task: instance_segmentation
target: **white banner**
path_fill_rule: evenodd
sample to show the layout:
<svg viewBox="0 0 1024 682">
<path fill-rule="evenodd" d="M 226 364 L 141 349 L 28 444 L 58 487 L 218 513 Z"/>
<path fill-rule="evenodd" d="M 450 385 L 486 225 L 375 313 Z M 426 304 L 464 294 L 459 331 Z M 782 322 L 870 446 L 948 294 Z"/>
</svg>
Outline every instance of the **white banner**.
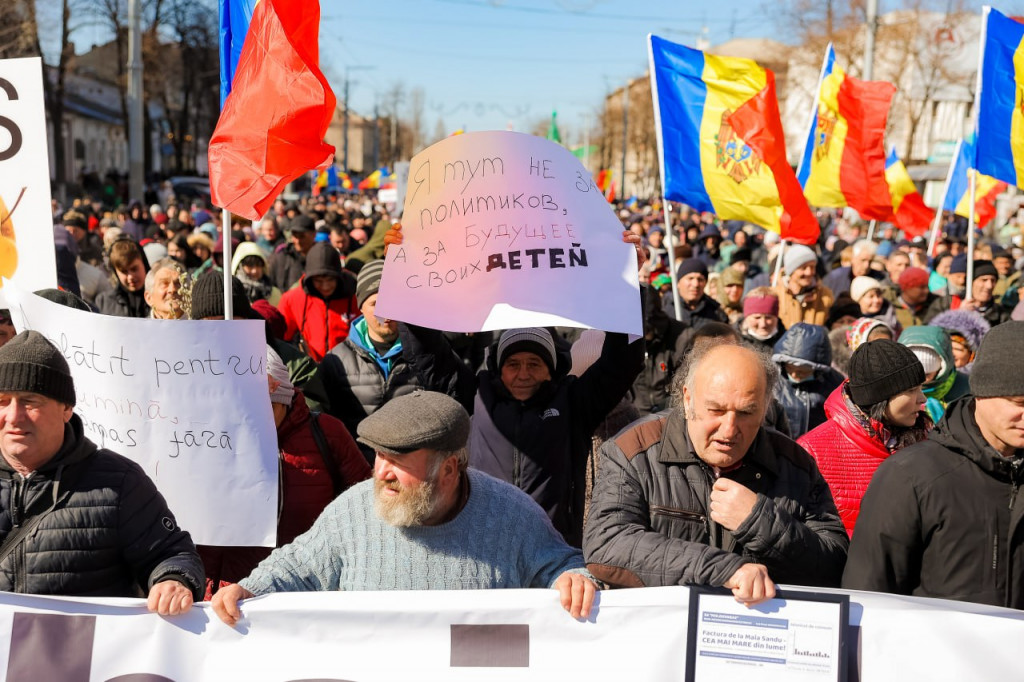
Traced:
<svg viewBox="0 0 1024 682">
<path fill-rule="evenodd" d="M 538 137 L 513 132 L 489 131 L 448 137 L 412 158 L 402 222 L 403 245 L 388 249 L 377 306 L 379 316 L 449 331 L 472 332 L 516 327 L 562 325 L 641 335 L 642 325 L 635 248 L 622 242 L 622 225 L 577 158 L 563 147 Z"/>
<path fill-rule="evenodd" d="M 277 436 L 269 400 L 264 322 L 247 320 L 221 321 L 148 320 L 113 317 L 71 309 L 10 286 L 6 287 L 16 330 L 35 329 L 53 342 L 67 360 L 75 382 L 77 401 L 75 411 L 82 419 L 88 439 L 139 463 L 164 495 L 180 526 L 189 532 L 198 545 L 275 546 L 278 485 Z"/>
<path fill-rule="evenodd" d="M 0 59 L 0 277 L 11 280 L 27 290 L 57 287 L 46 121 L 44 106 L 42 62 L 40 58 Z M 0 308 L 8 307 L 4 289 L 0 287 Z"/>
<path fill-rule="evenodd" d="M 81 600 L 0 594 L 0 679 L 10 682 L 106 682 L 124 677 L 135 682 L 189 682 L 206 680 L 289 681 L 499 680 L 683 681 L 685 671 L 689 590 L 683 587 L 604 591 L 589 622 L 577 622 L 559 607 L 554 590 L 521 590 L 278 594 L 242 603 L 243 619 L 236 630 L 221 623 L 207 603 L 196 606 L 185 616 L 163 618 L 147 613 L 141 600 Z M 1014 644 L 1024 638 L 1024 612 L 955 602 L 833 590 L 851 595 L 850 624 L 855 625 L 847 681 L 1020 680 L 1020 656 Z M 773 616 L 786 619 L 788 606 L 772 607 Z M 740 667 L 734 679 L 745 679 L 750 672 Z"/>
</svg>

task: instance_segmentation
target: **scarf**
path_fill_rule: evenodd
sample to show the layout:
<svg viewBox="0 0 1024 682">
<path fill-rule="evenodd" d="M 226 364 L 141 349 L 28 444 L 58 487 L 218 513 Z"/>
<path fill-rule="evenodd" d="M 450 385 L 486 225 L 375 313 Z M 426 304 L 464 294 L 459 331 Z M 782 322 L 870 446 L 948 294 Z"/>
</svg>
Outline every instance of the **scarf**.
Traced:
<svg viewBox="0 0 1024 682">
<path fill-rule="evenodd" d="M 882 444 L 890 454 L 910 445 L 924 440 L 934 426 L 932 418 L 925 412 L 919 413 L 915 423 L 912 427 L 891 426 L 872 419 L 857 405 L 853 402 L 849 395 L 848 389 L 844 386 L 843 397 L 846 407 L 866 435 Z"/>
</svg>

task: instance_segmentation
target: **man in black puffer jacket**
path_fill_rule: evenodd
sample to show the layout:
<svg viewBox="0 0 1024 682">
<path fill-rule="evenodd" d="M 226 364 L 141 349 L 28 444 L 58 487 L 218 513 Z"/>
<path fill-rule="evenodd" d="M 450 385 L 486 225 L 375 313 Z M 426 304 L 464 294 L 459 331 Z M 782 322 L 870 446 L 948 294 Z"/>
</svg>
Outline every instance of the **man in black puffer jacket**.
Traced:
<svg viewBox="0 0 1024 682">
<path fill-rule="evenodd" d="M 0 542 L 0 590 L 23 593 L 72 596 L 147 597 L 149 609 L 164 615 L 183 613 L 202 595 L 204 570 L 188 533 L 179 528 L 161 495 L 139 465 L 108 450 L 100 449 L 85 437 L 81 419 L 72 413 L 76 393 L 68 365 L 58 350 L 38 332 L 24 331 L 0 349 Z"/>
<path fill-rule="evenodd" d="M 1024 367 L 1019 358 L 1024 344 L 1024 322 L 1008 322 L 994 327 L 983 339 L 969 379 L 972 394 L 950 404 L 943 418 L 925 440 L 906 448 L 881 463 L 864 496 L 843 579 L 843 588 L 966 601 L 1024 610 L 1024 495 L 1019 491 L 1024 482 Z"/>
</svg>

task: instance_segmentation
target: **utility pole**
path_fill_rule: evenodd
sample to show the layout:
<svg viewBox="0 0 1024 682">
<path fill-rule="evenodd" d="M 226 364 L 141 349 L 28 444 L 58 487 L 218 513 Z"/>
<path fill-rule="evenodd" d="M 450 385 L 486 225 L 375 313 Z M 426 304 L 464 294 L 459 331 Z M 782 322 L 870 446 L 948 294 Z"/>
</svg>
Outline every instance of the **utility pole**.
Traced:
<svg viewBox="0 0 1024 682">
<path fill-rule="evenodd" d="M 622 151 L 621 166 L 620 189 L 620 197 L 626 197 L 626 186 L 625 182 L 626 174 L 626 167 L 628 144 L 628 119 L 630 82 L 627 80 L 623 93 L 623 128 Z"/>
<path fill-rule="evenodd" d="M 878 27 L 878 0 L 867 0 L 866 5 L 866 12 L 867 32 L 863 59 L 862 80 L 872 80 L 873 74 L 873 61 L 875 49 L 876 34 Z"/>
<path fill-rule="evenodd" d="M 143 67 L 141 53 L 141 0 L 128 0 L 128 42 L 129 54 L 127 67 L 128 71 L 127 97 L 129 140 L 129 198 L 143 201 L 143 164 L 144 154 L 143 143 Z"/>
<path fill-rule="evenodd" d="M 373 146 L 373 168 L 376 169 L 380 167 L 380 119 L 379 106 L 375 97 L 374 112 L 374 123 Z"/>
</svg>

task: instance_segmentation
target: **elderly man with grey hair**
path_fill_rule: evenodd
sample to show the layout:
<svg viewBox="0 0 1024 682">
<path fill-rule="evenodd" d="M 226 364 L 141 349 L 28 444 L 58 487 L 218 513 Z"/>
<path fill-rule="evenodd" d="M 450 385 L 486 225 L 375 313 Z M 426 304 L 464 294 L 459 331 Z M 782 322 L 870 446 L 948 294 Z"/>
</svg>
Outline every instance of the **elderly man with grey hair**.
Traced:
<svg viewBox="0 0 1024 682">
<path fill-rule="evenodd" d="M 875 271 L 870 267 L 877 252 L 877 244 L 867 239 L 858 239 L 852 246 L 852 256 L 850 265 L 837 268 L 827 275 L 823 281 L 824 286 L 828 287 L 836 298 L 850 293 L 852 282 L 857 277 L 871 277 L 878 280 L 882 280 L 885 274 L 880 271 Z"/>
<path fill-rule="evenodd" d="M 626 587 L 696 584 L 730 588 L 738 601 L 751 605 L 775 596 L 774 582 L 815 586 L 839 586 L 849 542 L 827 485 L 811 456 L 792 440 L 761 425 L 779 375 L 768 355 L 749 345 L 703 343 L 695 347 L 682 378 L 677 383 L 674 409 L 636 422 L 602 446 L 600 471 L 584 533 L 584 552 L 591 574 L 612 585 Z"/>
<path fill-rule="evenodd" d="M 566 544 L 541 509 L 525 492 L 467 466 L 470 417 L 457 401 L 441 393 L 418 391 L 389 401 L 358 425 L 359 440 L 376 451 L 373 479 L 350 488 L 327 507 L 309 531 L 274 552 L 239 584 L 225 587 L 214 596 L 212 607 L 223 621 L 233 626 L 241 616 L 238 599 L 283 591 L 470 589 L 551 587 L 558 590 L 561 604 L 575 618 L 588 616 L 597 586 L 583 566 L 582 553 Z"/>
<path fill-rule="evenodd" d="M 171 258 L 164 258 L 159 260 L 154 264 L 146 275 L 144 282 L 144 299 L 150 307 L 150 317 L 154 319 L 178 319 L 184 316 L 181 298 L 181 290 L 188 277 L 187 273 L 179 262 Z"/>
</svg>

